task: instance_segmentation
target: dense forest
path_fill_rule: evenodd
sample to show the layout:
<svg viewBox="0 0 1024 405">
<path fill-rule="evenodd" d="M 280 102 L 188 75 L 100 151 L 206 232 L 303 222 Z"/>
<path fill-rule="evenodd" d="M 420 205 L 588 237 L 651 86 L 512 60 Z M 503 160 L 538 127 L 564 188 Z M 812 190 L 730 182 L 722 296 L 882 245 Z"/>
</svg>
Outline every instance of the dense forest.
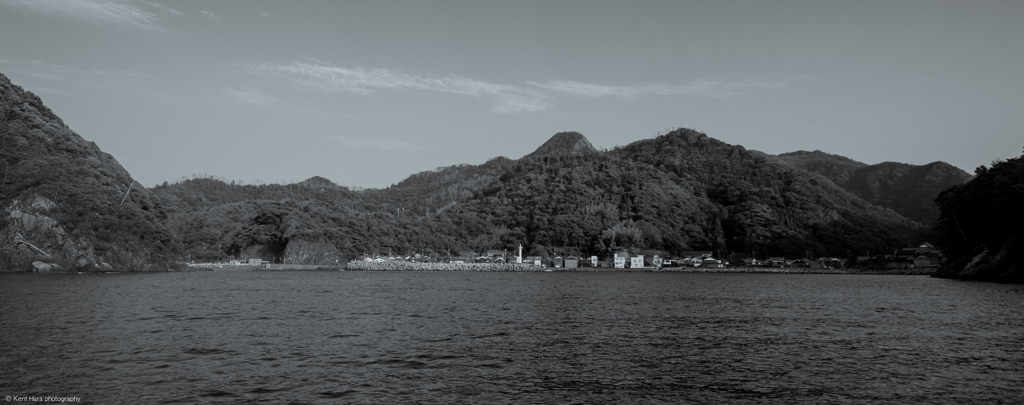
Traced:
<svg viewBox="0 0 1024 405">
<path fill-rule="evenodd" d="M 26 268 L 26 263 L 42 260 L 84 268 L 107 268 L 118 267 L 142 269 L 177 258 L 180 251 L 177 236 L 168 231 L 165 224 L 169 219 L 158 198 L 133 180 L 127 171 L 111 156 L 76 134 L 35 95 L 11 84 L 5 76 L 0 75 L 0 160 L 3 166 L 3 177 L 0 183 L 0 206 L 6 210 L 0 217 L 0 268 Z M 19 247 L 18 240 L 25 240 L 43 251 L 45 255 Z"/>
<path fill-rule="evenodd" d="M 159 268 L 173 262 L 260 258 L 274 262 L 332 264 L 369 254 L 422 254 L 438 257 L 523 248 L 527 255 L 606 255 L 621 248 L 672 256 L 695 250 L 711 251 L 720 258 L 785 256 L 789 258 L 848 257 L 889 252 L 921 239 L 931 224 L 927 215 L 912 215 L 920 202 L 938 195 L 937 184 L 957 183 L 957 174 L 939 163 L 926 166 L 880 166 L 888 169 L 883 176 L 872 166 L 820 152 L 797 152 L 776 157 L 722 142 L 692 129 L 681 129 L 610 150 L 598 150 L 579 132 L 558 133 L 530 154 L 516 160 L 498 156 L 481 165 L 454 165 L 411 175 L 402 182 L 383 189 L 352 190 L 317 176 L 294 184 L 242 184 L 210 176 L 197 176 L 147 189 L 136 183 L 114 158 L 74 133 L 36 97 L 0 76 L 0 154 L 4 167 L 0 203 L 8 213 L 0 217 L 0 266 L 19 269 L 38 259 L 76 268 Z M 915 206 L 885 205 L 900 195 L 913 197 Z M 50 255 L 44 257 L 27 243 Z"/>
<path fill-rule="evenodd" d="M 958 168 L 943 162 L 934 162 L 924 165 L 912 165 L 903 163 L 887 162 L 869 165 L 841 156 L 828 154 L 820 151 L 809 152 L 799 151 L 778 155 L 779 159 L 789 165 L 822 175 L 840 187 L 872 204 L 891 209 L 907 218 L 931 226 L 936 222 L 939 216 L 939 211 L 934 201 L 937 195 L 951 186 L 962 184 L 971 179 L 971 175 Z"/>
<path fill-rule="evenodd" d="M 994 163 L 990 167 L 980 166 L 975 173 L 975 178 L 964 184 L 952 187 L 940 194 L 937 201 L 941 215 L 935 228 L 936 242 L 948 256 L 949 264 L 937 275 L 942 277 L 1024 283 L 1024 239 L 1021 234 L 1024 224 L 1024 153 L 1022 156 Z"/>
<path fill-rule="evenodd" d="M 196 178 L 154 188 L 170 215 L 169 228 L 179 235 L 186 257 L 207 260 L 257 256 L 276 261 L 301 262 L 333 257 L 343 260 L 365 254 L 425 254 L 435 256 L 492 250 L 513 250 L 522 244 L 527 255 L 606 255 L 617 249 L 652 251 L 671 256 L 694 250 L 709 250 L 722 257 L 842 257 L 891 251 L 912 241 L 925 227 L 892 211 L 872 205 L 815 174 L 779 163 L 776 158 L 715 140 L 695 130 L 683 129 L 610 151 L 597 151 L 580 133 L 559 133 L 532 153 L 516 161 L 501 156 L 481 165 L 453 166 L 416 174 L 390 188 L 353 191 L 319 178 L 288 185 L 236 185 L 212 178 Z"/>
</svg>

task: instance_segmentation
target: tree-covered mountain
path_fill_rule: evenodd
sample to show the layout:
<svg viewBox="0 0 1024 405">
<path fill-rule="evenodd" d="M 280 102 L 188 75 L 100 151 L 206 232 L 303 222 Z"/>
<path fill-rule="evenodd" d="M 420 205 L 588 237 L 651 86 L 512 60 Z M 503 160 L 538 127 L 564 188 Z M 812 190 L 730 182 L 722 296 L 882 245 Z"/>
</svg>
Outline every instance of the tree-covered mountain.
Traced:
<svg viewBox="0 0 1024 405">
<path fill-rule="evenodd" d="M 597 151 L 580 133 L 560 133 L 519 161 L 499 157 L 480 165 L 458 165 L 412 175 L 403 182 L 384 189 L 354 191 L 322 185 L 312 188 L 297 185 L 240 186 L 213 179 L 194 179 L 154 189 L 170 208 L 172 226 L 181 236 L 187 252 L 195 257 L 218 258 L 242 254 L 258 254 L 270 260 L 303 261 L 287 249 L 296 241 L 322 247 L 325 255 L 340 254 L 349 257 L 364 253 L 424 253 L 438 255 L 468 250 L 513 249 L 522 243 L 528 254 L 606 254 L 614 249 L 629 248 L 676 254 L 690 250 L 712 250 L 721 255 L 845 256 L 866 251 L 879 252 L 898 248 L 923 227 L 893 212 L 868 203 L 816 175 L 789 166 L 768 155 L 720 142 L 695 131 L 683 129 L 608 152 Z M 270 218 L 263 211 L 276 212 Z"/>
<path fill-rule="evenodd" d="M 810 152 L 798 151 L 777 155 L 779 159 L 792 166 L 822 175 L 844 189 L 873 204 L 890 209 L 912 220 L 930 225 L 935 223 L 939 216 L 939 212 L 934 202 L 939 193 L 954 185 L 960 185 L 971 179 L 971 175 L 956 167 L 939 161 L 924 165 L 915 165 L 891 162 L 869 165 L 847 158 L 818 151 Z"/>
<path fill-rule="evenodd" d="M 934 201 L 938 194 L 950 187 L 962 184 L 971 179 L 969 174 L 958 168 L 943 162 L 935 162 L 920 166 L 901 163 L 886 162 L 859 169 L 843 187 L 873 204 L 890 208 L 907 217 L 926 224 L 933 224 L 940 215 Z"/>
<path fill-rule="evenodd" d="M 494 181 L 500 176 L 515 166 L 516 161 L 500 156 L 492 159 L 481 165 L 460 164 L 414 174 L 399 183 L 384 189 L 369 189 L 362 193 L 364 200 L 408 210 L 418 213 L 423 213 L 438 209 L 453 203 L 465 201 Z"/>
<path fill-rule="evenodd" d="M 847 182 L 857 170 L 870 165 L 841 156 L 827 153 L 817 150 L 810 152 L 801 150 L 777 155 L 779 159 L 795 167 L 803 169 L 813 173 L 821 174 L 836 184 L 841 186 Z"/>
<path fill-rule="evenodd" d="M 846 256 L 865 250 L 879 250 L 911 235 L 920 225 L 888 210 L 869 204 L 840 188 L 809 173 L 779 164 L 774 157 L 716 140 L 696 131 L 682 129 L 654 139 L 639 141 L 613 152 L 625 158 L 650 165 L 675 176 L 677 183 L 692 189 L 695 195 L 703 197 L 720 211 L 715 228 L 720 227 L 727 250 L 735 252 L 817 257 L 823 255 Z"/>
<path fill-rule="evenodd" d="M 143 186 L 134 182 L 129 173 L 112 157 L 74 132 L 35 95 L 11 83 L 7 77 L 0 73 L 0 160 L 3 164 L 3 176 L 0 187 L 0 269 L 31 269 L 31 262 L 38 261 L 83 269 L 115 267 L 137 269 L 157 267 L 176 258 L 180 251 L 174 236 L 165 226 L 167 216 L 159 199 Z M 34 246 L 46 254 L 41 254 L 28 246 Z"/>
<path fill-rule="evenodd" d="M 536 158 L 546 156 L 585 156 L 594 155 L 598 153 L 597 149 L 581 134 L 577 132 L 562 132 L 556 134 L 526 157 L 531 158 Z"/>
<path fill-rule="evenodd" d="M 942 193 L 937 200 L 941 214 L 935 229 L 938 244 L 948 256 L 949 264 L 935 275 L 940 277 L 1020 283 L 1024 282 L 1024 195 L 1024 155 L 995 163 L 989 168 L 982 166 L 976 170 L 976 176 L 967 183 L 952 187 Z"/>
<path fill-rule="evenodd" d="M 528 255 L 570 254 L 603 255 L 624 248 L 676 255 L 688 250 L 713 250 L 718 256 L 737 255 L 804 257 L 845 256 L 893 250 L 904 245 L 923 229 L 921 224 L 848 192 L 827 178 L 790 161 L 722 142 L 686 128 L 609 151 L 596 150 L 582 134 L 563 131 L 518 161 L 499 156 L 481 165 L 456 165 L 415 174 L 385 189 L 351 190 L 317 176 L 295 184 L 238 184 L 213 177 L 197 177 L 148 189 L 135 184 L 117 161 L 71 131 L 35 97 L 3 79 L 1 137 L 5 175 L 0 200 L 7 212 L 0 223 L 0 236 L 10 243 L 16 234 L 47 251 L 60 252 L 55 260 L 65 265 L 109 264 L 140 269 L 149 263 L 178 259 L 220 260 L 235 256 L 293 263 L 335 263 L 367 253 L 424 254 L 435 256 L 524 246 Z M 19 267 L 39 258 L 19 244 L 4 243 L 4 267 Z M 863 169 L 848 161 L 830 171 L 847 174 L 845 184 L 856 184 Z M 878 189 L 888 192 L 908 184 L 896 183 Z"/>
</svg>

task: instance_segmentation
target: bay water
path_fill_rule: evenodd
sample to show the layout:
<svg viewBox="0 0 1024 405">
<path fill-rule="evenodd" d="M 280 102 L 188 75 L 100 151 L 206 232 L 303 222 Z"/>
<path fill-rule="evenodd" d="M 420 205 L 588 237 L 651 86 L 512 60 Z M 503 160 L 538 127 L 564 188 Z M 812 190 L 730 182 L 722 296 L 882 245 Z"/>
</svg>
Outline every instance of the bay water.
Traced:
<svg viewBox="0 0 1024 405">
<path fill-rule="evenodd" d="M 920 276 L 620 273 L 292 272 L 219 271 L 189 273 L 0 275 L 0 396 L 78 398 L 84 403 L 294 403 L 901 403 L 1022 403 L 1024 395 L 1024 286 L 944 280 Z"/>
</svg>

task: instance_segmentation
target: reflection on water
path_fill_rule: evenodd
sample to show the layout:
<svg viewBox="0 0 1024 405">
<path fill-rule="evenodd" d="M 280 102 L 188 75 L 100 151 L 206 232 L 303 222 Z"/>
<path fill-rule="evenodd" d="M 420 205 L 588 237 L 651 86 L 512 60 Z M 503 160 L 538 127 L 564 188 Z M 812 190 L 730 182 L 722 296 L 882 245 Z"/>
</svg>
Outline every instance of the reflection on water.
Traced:
<svg viewBox="0 0 1024 405">
<path fill-rule="evenodd" d="M 950 281 L 913 276 L 610 273 L 205 272 L 119 275 L 4 275 L 0 284 L 0 395 L 78 396 L 94 403 L 334 403 L 338 402 L 521 403 L 811 403 L 834 402 L 861 403 L 1014 402 L 1024 396 L 1024 291 L 1020 286 Z"/>
</svg>

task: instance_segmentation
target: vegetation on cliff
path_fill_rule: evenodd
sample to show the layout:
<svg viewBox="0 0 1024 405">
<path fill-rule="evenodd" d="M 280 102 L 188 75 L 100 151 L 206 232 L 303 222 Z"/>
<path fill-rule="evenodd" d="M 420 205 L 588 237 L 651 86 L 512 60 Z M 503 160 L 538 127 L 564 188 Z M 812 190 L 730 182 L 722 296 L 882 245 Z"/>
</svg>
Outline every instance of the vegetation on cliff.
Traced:
<svg viewBox="0 0 1024 405">
<path fill-rule="evenodd" d="M 91 269 L 96 266 L 141 269 L 176 258 L 179 251 L 174 237 L 164 226 L 167 216 L 157 198 L 134 180 L 115 159 L 71 130 L 35 95 L 11 83 L 6 76 L 0 74 L 0 160 L 3 172 L 0 184 L 0 269 L 31 269 L 30 263 L 39 260 L 69 268 Z M 18 235 L 25 241 L 47 253 L 43 255 L 16 242 Z"/>
<path fill-rule="evenodd" d="M 974 179 L 962 185 L 952 187 L 942 193 L 936 201 L 941 213 L 935 231 L 939 246 L 946 254 L 950 263 L 935 276 L 941 277 L 1021 283 L 1024 279 L 1024 202 L 1024 155 L 995 163 L 989 168 L 982 166 L 976 170 Z"/>
</svg>

